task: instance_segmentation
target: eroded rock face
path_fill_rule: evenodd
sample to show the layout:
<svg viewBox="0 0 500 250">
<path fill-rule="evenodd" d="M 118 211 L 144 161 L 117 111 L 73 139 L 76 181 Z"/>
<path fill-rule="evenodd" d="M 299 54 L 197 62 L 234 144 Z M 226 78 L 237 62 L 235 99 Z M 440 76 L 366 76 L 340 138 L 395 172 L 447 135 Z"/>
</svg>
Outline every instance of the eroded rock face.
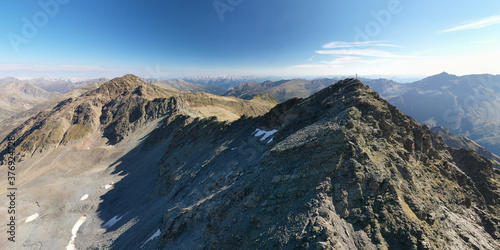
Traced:
<svg viewBox="0 0 500 250">
<path fill-rule="evenodd" d="M 180 118 L 168 120 L 154 133 L 154 137 L 171 144 L 163 157 L 160 172 L 158 192 L 171 201 L 163 220 L 161 247 L 165 249 L 268 249 L 272 248 L 297 249 L 463 249 L 495 249 L 500 247 L 498 239 L 499 220 L 498 199 L 500 174 L 482 157 L 470 151 L 458 151 L 446 147 L 441 138 L 382 99 L 374 92 L 357 80 L 350 79 L 340 82 L 306 99 L 294 99 L 279 105 L 262 117 L 249 119 L 245 118 L 230 124 L 204 119 Z M 254 133 L 257 128 L 268 132 L 278 130 L 265 139 Z"/>
</svg>

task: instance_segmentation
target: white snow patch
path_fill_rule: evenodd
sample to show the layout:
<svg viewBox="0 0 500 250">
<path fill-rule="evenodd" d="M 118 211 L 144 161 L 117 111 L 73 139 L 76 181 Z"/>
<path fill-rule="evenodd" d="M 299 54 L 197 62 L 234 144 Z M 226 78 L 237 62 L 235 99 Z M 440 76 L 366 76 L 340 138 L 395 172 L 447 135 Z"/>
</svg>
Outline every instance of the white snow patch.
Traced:
<svg viewBox="0 0 500 250">
<path fill-rule="evenodd" d="M 161 235 L 161 231 L 159 228 L 149 239 L 145 241 L 141 247 L 141 248 L 148 242 L 160 236 Z"/>
<path fill-rule="evenodd" d="M 124 216 L 117 217 L 119 216 L 114 216 L 113 218 L 106 222 L 103 226 L 105 228 L 109 228 L 111 227 L 119 221 Z"/>
<path fill-rule="evenodd" d="M 107 184 L 103 187 L 106 189 L 108 189 L 112 187 L 112 184 Z"/>
<path fill-rule="evenodd" d="M 28 217 L 25 221 L 25 223 L 31 222 L 32 221 L 38 218 L 39 216 L 39 214 L 37 213 L 34 214 Z"/>
<path fill-rule="evenodd" d="M 80 226 L 85 222 L 86 218 L 86 216 L 81 216 L 73 227 L 72 230 L 72 236 L 68 245 L 66 248 L 68 250 L 75 250 L 76 248 L 74 244 L 75 243 L 76 235 Z"/>
<path fill-rule="evenodd" d="M 271 143 L 273 141 L 274 137 L 273 137 L 266 143 Z"/>
<path fill-rule="evenodd" d="M 80 201 L 86 200 L 89 196 L 90 195 L 87 194 L 83 195 L 80 199 Z"/>
<path fill-rule="evenodd" d="M 261 136 L 263 137 L 259 140 L 263 141 L 267 139 L 269 137 L 275 134 L 278 130 L 265 131 L 265 130 L 256 129 L 252 134 L 256 134 L 253 136 L 257 137 Z"/>
</svg>

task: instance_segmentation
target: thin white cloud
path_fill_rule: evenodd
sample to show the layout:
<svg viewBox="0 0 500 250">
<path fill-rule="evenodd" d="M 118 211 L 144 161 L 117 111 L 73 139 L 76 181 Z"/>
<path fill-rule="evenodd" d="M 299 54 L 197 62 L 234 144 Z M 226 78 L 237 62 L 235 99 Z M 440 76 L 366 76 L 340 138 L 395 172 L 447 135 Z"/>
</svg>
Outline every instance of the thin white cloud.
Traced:
<svg viewBox="0 0 500 250">
<path fill-rule="evenodd" d="M 500 15 L 495 15 L 497 16 L 493 16 L 480 19 L 476 20 L 469 21 L 463 24 L 459 25 L 456 26 L 452 28 L 439 31 L 439 33 L 444 33 L 448 32 L 464 30 L 471 29 L 478 29 L 487 27 L 496 24 L 500 23 Z"/>
<path fill-rule="evenodd" d="M 298 68 L 327 68 L 336 65 L 352 64 L 351 63 L 362 61 L 360 57 L 352 56 L 343 56 L 341 57 L 335 58 L 334 60 L 330 61 L 322 61 L 318 63 L 313 64 L 309 64 L 297 65 L 291 67 Z"/>
<path fill-rule="evenodd" d="M 344 55 L 365 56 L 374 57 L 389 58 L 415 58 L 415 56 L 411 56 L 399 55 L 391 53 L 386 51 L 374 49 L 344 49 L 340 50 L 322 50 L 316 51 L 317 54 L 328 55 Z"/>
<path fill-rule="evenodd" d="M 364 60 L 360 57 L 356 56 L 342 56 L 344 57 L 339 57 L 331 61 L 322 61 L 319 63 L 330 65 L 340 65 L 348 63 L 359 62 L 366 62 L 366 60 Z"/>
<path fill-rule="evenodd" d="M 384 43 L 381 41 L 377 41 L 357 42 L 351 42 L 335 41 L 323 45 L 322 48 L 328 49 L 343 48 L 361 47 L 361 46 L 365 47 L 366 46 L 372 46 L 391 47 L 400 47 L 402 46 Z"/>
<path fill-rule="evenodd" d="M 450 56 L 430 56 L 414 58 L 364 58 L 360 56 L 348 56 L 335 58 L 331 61 L 323 61 L 312 64 L 293 65 L 288 68 L 288 73 L 298 75 L 338 75 L 359 73 L 365 75 L 433 75 L 445 71 L 460 75 L 489 73 L 492 74 L 500 74 L 500 71 L 496 65 L 496 63 L 500 57 L 500 50 L 493 50 L 485 49 L 483 52 L 476 52 L 466 51 Z"/>
<path fill-rule="evenodd" d="M 333 71 L 341 74 L 356 72 L 371 72 L 373 68 L 384 72 L 388 68 L 394 67 L 394 63 L 398 61 L 409 61 L 425 59 L 425 53 L 419 56 L 416 54 L 404 55 L 385 49 L 381 47 L 391 47 L 402 48 L 402 46 L 391 44 L 381 41 L 353 42 L 334 41 L 323 45 L 321 50 L 315 51 L 315 55 L 309 59 L 309 63 L 298 65 L 290 66 L 288 70 L 313 74 L 331 74 Z M 323 60 L 315 60 L 315 62 L 311 59 L 321 56 Z"/>
<path fill-rule="evenodd" d="M 377 58 L 375 59 L 363 59 L 362 57 L 354 56 L 343 56 L 334 59 L 330 61 L 323 61 L 316 63 L 312 64 L 308 64 L 298 65 L 291 66 L 291 68 L 300 69 L 306 69 L 317 70 L 321 69 L 326 70 L 330 69 L 349 68 L 351 67 L 354 68 L 364 67 L 370 65 L 376 65 L 388 62 L 388 60 L 394 60 L 392 59 Z"/>
</svg>

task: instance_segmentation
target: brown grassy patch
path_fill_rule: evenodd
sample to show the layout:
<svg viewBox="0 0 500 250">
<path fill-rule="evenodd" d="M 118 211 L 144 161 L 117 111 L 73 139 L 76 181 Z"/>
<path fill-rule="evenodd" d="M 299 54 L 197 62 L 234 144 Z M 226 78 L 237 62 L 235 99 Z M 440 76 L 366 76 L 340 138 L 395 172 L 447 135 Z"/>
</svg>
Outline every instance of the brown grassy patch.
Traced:
<svg viewBox="0 0 500 250">
<path fill-rule="evenodd" d="M 77 140 L 82 138 L 91 132 L 92 128 L 89 126 L 88 126 L 81 124 L 75 124 L 68 130 L 64 136 L 63 143 L 66 143 L 73 140 Z"/>
</svg>

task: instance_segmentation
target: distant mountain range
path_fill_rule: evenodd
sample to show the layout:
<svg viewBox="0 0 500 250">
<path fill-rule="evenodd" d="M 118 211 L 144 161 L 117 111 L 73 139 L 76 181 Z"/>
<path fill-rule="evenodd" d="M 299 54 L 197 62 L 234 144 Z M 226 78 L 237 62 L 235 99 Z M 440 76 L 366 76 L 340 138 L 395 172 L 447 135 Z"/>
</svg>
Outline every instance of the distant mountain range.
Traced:
<svg viewBox="0 0 500 250">
<path fill-rule="evenodd" d="M 449 129 L 453 134 L 470 138 L 495 154 L 500 154 L 500 115 L 497 111 L 500 107 L 500 76 L 486 75 L 469 75 L 459 77 L 444 73 L 429 77 L 412 83 L 404 84 L 385 79 L 360 79 L 388 101 L 416 119 L 431 126 L 442 126 Z M 167 89 L 175 89 L 183 91 L 212 93 L 218 95 L 233 96 L 245 99 L 251 99 L 259 93 L 272 95 L 282 102 L 295 97 L 303 98 L 315 93 L 336 82 L 339 79 L 317 79 L 313 80 L 299 79 L 272 81 L 268 80 L 259 82 L 259 78 L 251 76 L 215 76 L 211 77 L 195 77 L 170 81 L 164 80 L 142 79 L 145 81 Z M 0 116 L 4 119 L 33 107 L 61 93 L 65 93 L 80 86 L 95 82 L 105 82 L 105 78 L 75 82 L 79 79 L 55 79 L 42 78 L 28 79 L 23 81 L 13 78 L 1 78 L 0 84 L 13 83 L 23 83 L 38 88 L 38 92 L 30 91 L 35 94 L 41 91 L 45 91 L 53 94 L 38 94 L 38 97 L 28 97 L 30 90 L 21 98 L 15 93 L 11 94 L 9 88 L 5 88 L 3 103 L 0 109 Z"/>
<path fill-rule="evenodd" d="M 416 82 L 385 89 L 381 95 L 404 112 L 412 116 L 419 121 L 434 126 L 442 126 L 449 129 L 454 135 L 466 136 L 496 154 L 500 154 L 500 75 L 474 75 L 458 76 L 442 73 Z"/>
<path fill-rule="evenodd" d="M 295 79 L 290 80 L 270 81 L 259 82 L 253 81 L 243 83 L 235 87 L 223 95 L 234 96 L 245 99 L 250 99 L 258 93 L 263 93 L 272 95 L 282 102 L 295 97 L 301 98 L 306 97 L 323 89 L 328 86 L 335 83 L 338 79 L 323 79 L 315 80 Z"/>
<path fill-rule="evenodd" d="M 401 84 L 391 80 L 381 79 L 360 79 L 391 103 L 420 122 L 433 126 L 442 126 L 449 129 L 454 135 L 465 136 L 475 141 L 487 149 L 498 155 L 500 154 L 500 103 L 500 75 L 476 75 L 456 76 L 445 73 L 441 73 L 412 83 Z M 280 101 L 284 101 L 294 97 L 306 97 L 317 92 L 336 81 L 336 79 L 321 79 L 315 80 L 293 79 L 291 80 L 256 82 L 255 81 L 243 83 L 228 91 L 225 95 L 234 96 L 246 99 L 251 98 L 258 93 L 263 93 L 273 95 Z"/>
<path fill-rule="evenodd" d="M 143 81 L 162 87 L 167 88 L 171 88 L 176 89 L 181 91 L 196 92 L 204 92 L 218 95 L 222 95 L 227 91 L 224 89 L 219 87 L 207 85 L 203 85 L 189 82 L 179 79 L 171 81 L 167 80 L 142 79 Z"/>
<path fill-rule="evenodd" d="M 321 79 L 310 80 L 302 79 L 297 79 L 274 81 L 266 81 L 262 82 L 252 81 L 243 83 L 226 92 L 224 95 L 231 96 L 236 96 L 245 99 L 250 99 L 258 93 L 263 93 L 272 95 L 282 102 L 295 97 L 303 98 L 315 93 L 333 84 L 339 80 L 338 78 L 323 78 Z M 391 80 L 381 79 L 369 79 L 361 78 L 359 79 L 383 96 L 386 96 L 391 93 L 396 89 L 404 88 L 407 84 L 401 84 Z"/>
<path fill-rule="evenodd" d="M 60 93 L 54 92 L 50 92 L 37 86 L 36 85 L 15 79 L 4 79 L 0 79 L 0 121 L 8 118 L 20 112 L 22 112 L 32 108 L 50 99 L 61 95 Z"/>
<path fill-rule="evenodd" d="M 0 158 L 5 169 L 9 156 L 16 156 L 16 187 L 22 191 L 22 201 L 16 204 L 17 241 L 25 248 L 33 248 L 120 249 L 435 249 L 499 249 L 500 227 L 500 171 L 493 168 L 491 161 L 472 151 L 448 147 L 440 136 L 390 104 L 361 81 L 354 79 L 341 80 L 305 98 L 293 98 L 280 104 L 269 94 L 257 94 L 249 100 L 200 92 L 187 92 L 146 83 L 134 75 L 126 75 L 77 92 L 34 115 L 9 133 L 15 146 L 12 155 L 8 155 L 8 138 L 0 142 Z M 7 245 L 6 237 L 1 237 L 0 245 Z M 0 231 L 8 231 L 5 223 L 0 225 Z M 1 189 L 0 196 L 7 197 L 6 189 Z M 8 176 L 5 170 L 0 175 L 4 179 Z"/>
<path fill-rule="evenodd" d="M 21 78 L 21 79 L 10 77 L 0 78 L 0 83 L 8 83 L 21 82 L 33 85 L 38 87 L 48 92 L 66 93 L 74 89 L 84 85 L 96 82 L 100 82 L 109 81 L 109 78 L 88 79 L 78 78 L 46 78 L 48 77 L 40 78 Z"/>
<path fill-rule="evenodd" d="M 181 79 L 188 82 L 189 82 L 206 86 L 211 86 L 220 88 L 226 90 L 226 91 L 235 87 L 242 83 L 253 81 L 261 81 L 272 80 L 277 77 L 252 76 L 232 76 L 222 75 L 220 76 L 210 76 L 188 77 Z"/>
</svg>

